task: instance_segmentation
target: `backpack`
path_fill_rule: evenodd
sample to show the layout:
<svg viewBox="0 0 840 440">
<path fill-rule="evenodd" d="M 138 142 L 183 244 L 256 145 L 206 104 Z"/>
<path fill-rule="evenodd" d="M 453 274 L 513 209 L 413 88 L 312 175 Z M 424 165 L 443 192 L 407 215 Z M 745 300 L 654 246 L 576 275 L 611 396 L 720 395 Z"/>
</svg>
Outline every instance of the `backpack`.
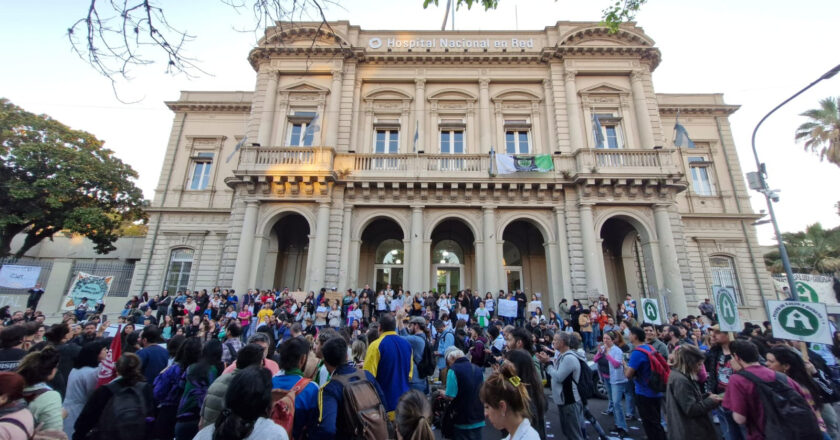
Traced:
<svg viewBox="0 0 840 440">
<path fill-rule="evenodd" d="M 595 395 L 596 387 L 589 367 L 586 362 L 577 357 L 580 367 L 579 381 L 576 381 L 572 378 L 577 387 L 581 399 L 584 403 Z"/>
<path fill-rule="evenodd" d="M 389 426 L 384 407 L 374 386 L 368 379 L 363 370 L 358 370 L 352 374 L 332 376 L 331 380 L 335 380 L 343 386 L 342 403 L 339 412 L 338 420 L 344 420 L 347 425 L 340 428 L 349 429 L 345 438 L 375 440 L 389 438 Z"/>
<path fill-rule="evenodd" d="M 272 405 L 270 415 L 271 420 L 285 429 L 289 438 L 293 438 L 292 434 L 295 410 L 295 397 L 312 381 L 307 378 L 302 378 L 289 390 L 273 389 L 271 393 L 272 397 Z"/>
<path fill-rule="evenodd" d="M 435 372 L 436 364 L 431 345 L 427 339 L 425 342 L 421 360 L 417 365 L 417 373 L 419 377 L 424 378 L 431 376 Z"/>
<path fill-rule="evenodd" d="M 771 382 L 765 382 L 750 372 L 743 370 L 734 374 L 742 376 L 754 384 L 760 401 L 764 409 L 764 416 L 765 420 L 764 433 L 767 440 L 784 440 L 788 439 L 807 440 L 815 440 L 823 438 L 822 433 L 818 425 L 816 416 L 808 403 L 794 388 L 790 386 L 785 375 L 775 372 L 775 380 Z"/>
<path fill-rule="evenodd" d="M 230 354 L 230 361 L 228 365 L 232 364 L 237 361 L 238 353 L 234 346 L 232 342 L 228 342 L 224 344 Z"/>
<path fill-rule="evenodd" d="M 127 387 L 113 382 L 106 385 L 113 394 L 102 412 L 96 429 L 99 433 L 99 438 L 104 439 L 127 440 L 145 440 L 148 436 L 148 427 L 146 419 L 148 404 L 144 396 L 143 389 L 145 382 L 141 382 Z"/>
<path fill-rule="evenodd" d="M 634 348 L 634 351 L 638 351 L 644 353 L 648 358 L 650 366 L 650 376 L 647 385 L 652 391 L 661 393 L 666 391 L 670 370 L 666 360 L 657 350 L 647 350 L 641 347 Z"/>
</svg>

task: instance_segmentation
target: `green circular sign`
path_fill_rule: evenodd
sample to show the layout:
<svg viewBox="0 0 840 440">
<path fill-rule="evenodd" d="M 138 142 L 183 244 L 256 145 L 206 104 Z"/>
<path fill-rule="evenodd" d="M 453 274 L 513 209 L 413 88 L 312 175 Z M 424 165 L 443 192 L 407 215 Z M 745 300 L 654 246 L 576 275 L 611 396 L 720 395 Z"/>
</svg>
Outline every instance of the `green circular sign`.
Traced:
<svg viewBox="0 0 840 440">
<path fill-rule="evenodd" d="M 644 307 L 644 312 L 646 317 L 648 321 L 658 321 L 658 311 L 656 306 L 651 302 L 647 302 Z"/>
<path fill-rule="evenodd" d="M 796 281 L 795 286 L 797 293 L 798 301 L 818 303 L 819 299 L 818 295 L 814 288 L 807 284 L 801 281 Z"/>
<path fill-rule="evenodd" d="M 792 305 L 790 306 L 785 306 L 778 315 L 779 322 L 783 329 L 789 333 L 797 336 L 804 337 L 811 336 L 817 333 L 820 329 L 819 317 L 811 311 L 799 306 Z"/>
<path fill-rule="evenodd" d="M 735 311 L 737 308 L 733 299 L 729 291 L 725 289 L 720 289 L 718 292 L 718 312 L 723 321 L 730 325 L 735 325 L 737 318 Z"/>
</svg>

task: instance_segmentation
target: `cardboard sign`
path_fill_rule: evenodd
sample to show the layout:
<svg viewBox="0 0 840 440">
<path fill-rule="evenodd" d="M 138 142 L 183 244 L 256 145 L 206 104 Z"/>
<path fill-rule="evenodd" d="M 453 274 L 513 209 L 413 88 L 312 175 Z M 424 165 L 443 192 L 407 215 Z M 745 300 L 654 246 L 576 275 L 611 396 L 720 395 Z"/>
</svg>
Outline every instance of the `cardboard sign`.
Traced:
<svg viewBox="0 0 840 440">
<path fill-rule="evenodd" d="M 304 301 L 306 297 L 307 293 L 308 292 L 302 291 L 295 291 L 293 292 L 289 292 L 289 296 L 293 298 L 296 303 L 300 303 Z"/>
<path fill-rule="evenodd" d="M 730 332 L 738 332 L 742 330 L 741 321 L 734 289 L 733 287 L 712 286 L 715 304 L 719 322 L 719 327 L 721 331 Z"/>
<path fill-rule="evenodd" d="M 517 318 L 517 300 L 512 300 L 500 299 L 498 302 L 498 312 L 499 316 L 513 318 Z"/>
<path fill-rule="evenodd" d="M 338 300 L 339 304 L 341 304 L 343 293 L 338 291 L 331 290 L 325 292 L 325 297 L 324 297 L 327 302 L 328 306 L 333 304 L 335 300 Z"/>
<path fill-rule="evenodd" d="M 658 325 L 662 325 L 662 318 L 661 313 L 657 299 L 653 298 L 642 298 L 641 314 L 644 322 L 652 323 Z"/>
<path fill-rule="evenodd" d="M 832 340 L 831 330 L 827 315 L 826 304 L 792 301 L 778 301 L 768 300 L 767 304 L 774 338 L 831 344 Z"/>
</svg>

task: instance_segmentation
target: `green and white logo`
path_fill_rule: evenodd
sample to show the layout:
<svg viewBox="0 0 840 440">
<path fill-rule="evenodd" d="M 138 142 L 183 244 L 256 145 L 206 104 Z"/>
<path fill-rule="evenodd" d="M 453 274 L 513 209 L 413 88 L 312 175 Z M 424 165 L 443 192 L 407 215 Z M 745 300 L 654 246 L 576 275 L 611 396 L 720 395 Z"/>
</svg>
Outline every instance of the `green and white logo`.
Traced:
<svg viewBox="0 0 840 440">
<path fill-rule="evenodd" d="M 805 337 L 814 335 L 820 328 L 819 320 L 818 316 L 802 307 L 791 306 L 784 309 L 779 313 L 779 320 L 782 327 L 788 332 L 800 336 Z"/>
<path fill-rule="evenodd" d="M 741 326 L 737 303 L 735 296 L 734 289 L 720 286 L 713 286 L 713 288 L 719 321 L 720 329 L 724 331 L 740 331 Z"/>
<path fill-rule="evenodd" d="M 826 306 L 822 303 L 786 301 L 768 301 L 768 305 L 774 337 L 781 339 L 787 339 L 818 343 L 831 343 L 831 334 L 828 322 Z"/>
<path fill-rule="evenodd" d="M 796 281 L 795 283 L 797 294 L 797 299 L 800 301 L 816 303 L 819 302 L 819 298 L 818 294 L 815 289 L 808 284 L 801 281 Z"/>
<path fill-rule="evenodd" d="M 644 316 L 644 321 L 647 322 L 657 324 L 662 324 L 660 314 L 658 303 L 656 299 L 650 298 L 642 298 L 642 312 Z"/>
</svg>

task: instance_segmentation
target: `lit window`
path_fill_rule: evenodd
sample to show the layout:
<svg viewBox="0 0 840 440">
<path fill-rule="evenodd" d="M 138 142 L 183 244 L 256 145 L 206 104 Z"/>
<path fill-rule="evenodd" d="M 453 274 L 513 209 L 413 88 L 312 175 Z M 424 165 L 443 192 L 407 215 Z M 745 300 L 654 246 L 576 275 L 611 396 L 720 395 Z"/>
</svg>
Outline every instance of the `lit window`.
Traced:
<svg viewBox="0 0 840 440">
<path fill-rule="evenodd" d="M 376 250 L 376 264 L 396 265 L 400 265 L 404 259 L 404 244 L 402 240 L 392 239 L 387 239 L 382 241 Z"/>
<path fill-rule="evenodd" d="M 194 250 L 187 248 L 181 248 L 172 250 L 169 262 L 164 289 L 174 294 L 175 292 L 185 290 L 189 288 L 190 275 Z"/>
<path fill-rule="evenodd" d="M 210 174 L 214 157 L 214 153 L 203 152 L 198 154 L 194 157 L 193 164 L 192 175 L 190 179 L 189 190 L 202 190 L 206 189 L 209 183 L 211 175 Z"/>
<path fill-rule="evenodd" d="M 432 253 L 432 260 L 441 264 L 450 264 L 454 265 L 461 264 L 464 260 L 463 250 L 457 241 L 446 239 L 435 244 Z"/>
<path fill-rule="evenodd" d="M 293 116 L 289 116 L 289 137 L 287 145 L 292 146 L 312 146 L 315 132 L 320 128 L 317 123 L 317 114 L 314 112 L 295 112 Z"/>
<path fill-rule="evenodd" d="M 692 187 L 695 194 L 705 196 L 710 196 L 714 195 L 714 189 L 710 177 L 710 171 L 711 163 L 702 156 L 689 156 L 688 161 L 692 182 Z"/>
<path fill-rule="evenodd" d="M 740 289 L 733 259 L 725 256 L 714 256 L 709 258 L 710 264 L 712 280 L 712 285 L 730 288 L 734 289 L 738 303 L 743 305 L 743 300 Z"/>
</svg>

